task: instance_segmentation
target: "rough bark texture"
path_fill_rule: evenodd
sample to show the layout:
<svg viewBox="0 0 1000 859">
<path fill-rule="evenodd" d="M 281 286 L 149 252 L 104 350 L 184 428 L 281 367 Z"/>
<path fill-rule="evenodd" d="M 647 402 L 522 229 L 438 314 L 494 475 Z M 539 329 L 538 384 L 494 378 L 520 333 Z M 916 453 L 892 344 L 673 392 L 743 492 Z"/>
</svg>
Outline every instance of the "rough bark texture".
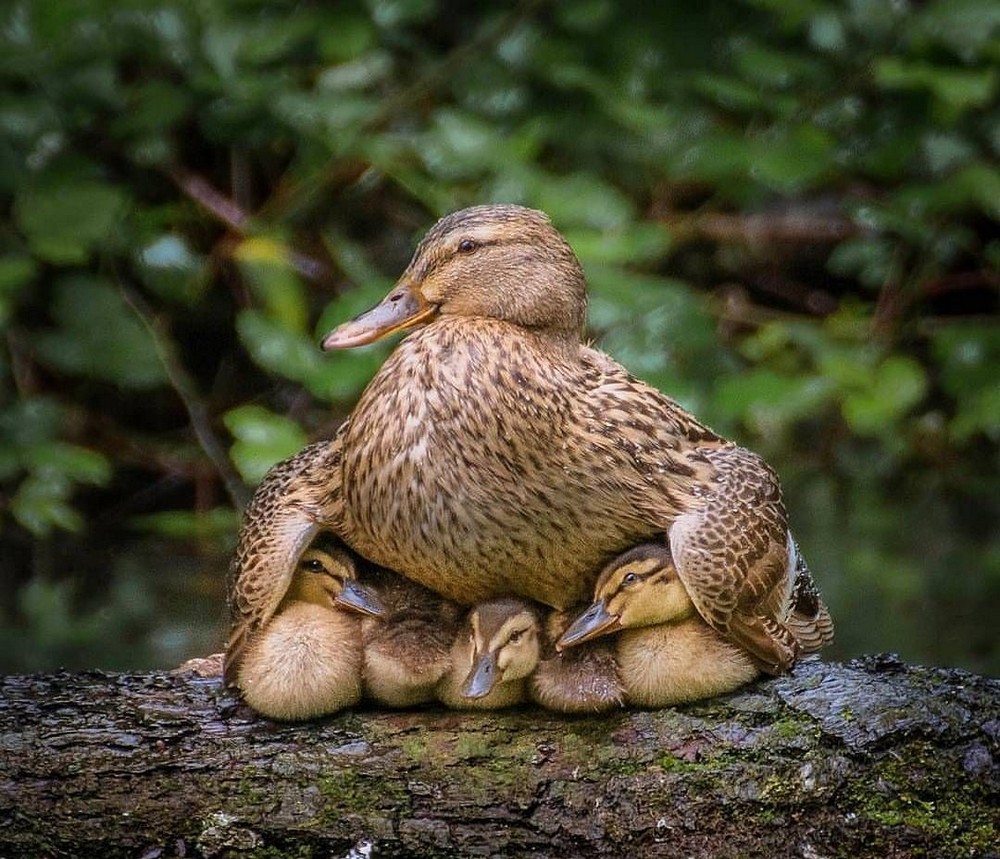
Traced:
<svg viewBox="0 0 1000 859">
<path fill-rule="evenodd" d="M 535 709 L 480 715 L 431 710 L 412 712 L 358 711 L 303 725 L 280 725 L 256 717 L 214 681 L 187 675 L 65 674 L 0 678 L 0 857 L 331 857 L 466 856 L 901 857 L 995 856 L 998 842 L 998 741 L 1000 737 L 1000 682 L 953 670 L 908 667 L 885 655 L 844 665 L 805 661 L 788 677 L 759 683 L 726 698 L 659 712 L 626 712 L 603 718 L 561 718 Z"/>
</svg>

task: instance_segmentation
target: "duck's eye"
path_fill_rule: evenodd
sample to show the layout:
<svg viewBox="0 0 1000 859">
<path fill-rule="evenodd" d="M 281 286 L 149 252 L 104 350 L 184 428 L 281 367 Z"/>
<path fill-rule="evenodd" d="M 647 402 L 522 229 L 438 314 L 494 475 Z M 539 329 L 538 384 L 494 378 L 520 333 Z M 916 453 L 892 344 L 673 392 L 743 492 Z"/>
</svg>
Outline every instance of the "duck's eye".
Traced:
<svg viewBox="0 0 1000 859">
<path fill-rule="evenodd" d="M 479 245 L 474 239 L 466 238 L 459 241 L 457 248 L 460 253 L 468 253 L 477 249 Z"/>
<path fill-rule="evenodd" d="M 517 644 L 521 639 L 523 634 L 523 630 L 515 630 L 509 635 L 508 642 L 510 644 Z"/>
<path fill-rule="evenodd" d="M 322 573 L 326 571 L 325 567 L 321 561 L 317 559 L 308 559 L 302 561 L 301 565 L 304 570 L 314 573 Z"/>
<path fill-rule="evenodd" d="M 633 585 L 638 582 L 638 577 L 636 573 L 629 573 L 624 576 L 622 581 L 624 586 L 629 586 Z"/>
</svg>

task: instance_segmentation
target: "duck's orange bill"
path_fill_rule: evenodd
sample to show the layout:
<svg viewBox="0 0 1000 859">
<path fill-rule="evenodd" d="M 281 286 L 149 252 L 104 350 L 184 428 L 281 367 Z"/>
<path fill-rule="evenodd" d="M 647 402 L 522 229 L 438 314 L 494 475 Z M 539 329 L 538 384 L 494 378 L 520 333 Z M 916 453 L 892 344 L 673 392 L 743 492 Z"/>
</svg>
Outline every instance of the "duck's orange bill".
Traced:
<svg viewBox="0 0 1000 859">
<path fill-rule="evenodd" d="M 429 321 L 438 311 L 437 306 L 427 302 L 413 284 L 403 280 L 377 305 L 348 322 L 342 324 L 329 333 L 321 343 L 324 350 L 346 349 L 371 343 L 391 334 Z"/>
<path fill-rule="evenodd" d="M 620 617 L 609 613 L 604 602 L 600 601 L 594 603 L 572 623 L 555 645 L 557 652 L 611 632 L 619 628 Z"/>
</svg>

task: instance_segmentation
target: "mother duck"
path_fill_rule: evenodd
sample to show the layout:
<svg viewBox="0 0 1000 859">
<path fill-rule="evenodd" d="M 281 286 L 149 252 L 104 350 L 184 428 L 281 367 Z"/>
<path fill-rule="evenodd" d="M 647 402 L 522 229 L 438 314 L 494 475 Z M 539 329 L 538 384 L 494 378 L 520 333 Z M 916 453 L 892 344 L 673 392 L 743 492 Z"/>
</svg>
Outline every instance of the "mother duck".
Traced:
<svg viewBox="0 0 1000 859">
<path fill-rule="evenodd" d="M 295 474 L 269 483 L 283 485 L 300 506 L 281 509 L 282 527 L 263 542 L 244 532 L 235 566 L 264 568 L 280 555 L 281 577 L 318 527 L 331 529 L 360 554 L 465 605 L 514 593 L 562 609 L 589 598 L 598 570 L 612 557 L 641 541 L 665 540 L 694 605 L 707 622 L 745 648 L 764 669 L 777 674 L 795 661 L 796 639 L 780 624 L 799 560 L 790 535 L 778 480 L 764 460 L 714 433 L 668 397 L 634 377 L 610 357 L 582 342 L 587 305 L 584 273 L 570 246 L 542 212 L 514 205 L 484 205 L 444 216 L 426 235 L 397 284 L 377 306 L 333 330 L 322 342 L 325 350 L 359 347 L 396 332 L 413 330 L 389 356 L 334 439 L 292 460 Z"/>
</svg>

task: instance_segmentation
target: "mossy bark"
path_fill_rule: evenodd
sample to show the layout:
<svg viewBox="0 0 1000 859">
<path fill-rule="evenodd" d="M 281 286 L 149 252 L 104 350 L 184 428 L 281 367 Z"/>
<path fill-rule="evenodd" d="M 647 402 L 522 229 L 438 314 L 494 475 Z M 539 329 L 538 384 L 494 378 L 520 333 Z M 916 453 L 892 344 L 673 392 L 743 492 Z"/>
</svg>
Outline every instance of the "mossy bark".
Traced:
<svg viewBox="0 0 1000 859">
<path fill-rule="evenodd" d="M 534 709 L 482 715 L 430 710 L 411 712 L 357 711 L 307 724 L 281 725 L 257 717 L 214 681 L 187 675 L 64 674 L 0 678 L 0 857 L 309 857 L 603 856 L 765 857 L 967 857 L 996 855 L 1000 682 L 953 670 L 906 667 L 892 657 L 873 657 L 846 665 L 805 661 L 788 677 L 761 682 L 725 698 L 660 712 L 624 712 L 601 718 L 563 718 Z"/>
</svg>

